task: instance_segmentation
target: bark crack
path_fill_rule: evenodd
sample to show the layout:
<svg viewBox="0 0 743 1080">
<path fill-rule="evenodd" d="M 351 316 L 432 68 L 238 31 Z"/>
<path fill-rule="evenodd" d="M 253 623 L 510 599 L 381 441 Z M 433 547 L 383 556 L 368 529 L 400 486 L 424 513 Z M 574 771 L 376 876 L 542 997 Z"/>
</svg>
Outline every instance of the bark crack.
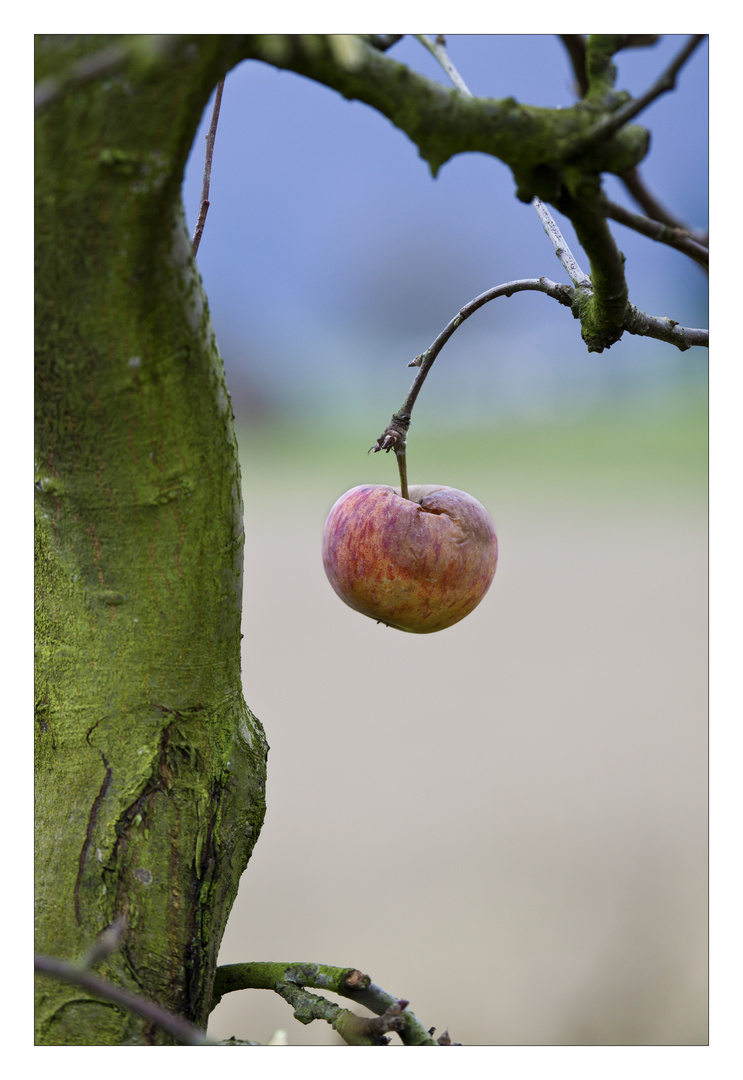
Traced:
<svg viewBox="0 0 743 1080">
<path fill-rule="evenodd" d="M 80 887 L 87 857 L 92 841 L 93 833 L 98 813 L 110 785 L 113 771 L 102 751 L 99 751 L 106 771 L 101 787 L 92 805 L 87 826 L 85 839 L 80 854 L 78 865 L 78 870 L 74 890 L 74 904 L 76 921 L 78 926 L 82 925 L 80 909 Z"/>
</svg>

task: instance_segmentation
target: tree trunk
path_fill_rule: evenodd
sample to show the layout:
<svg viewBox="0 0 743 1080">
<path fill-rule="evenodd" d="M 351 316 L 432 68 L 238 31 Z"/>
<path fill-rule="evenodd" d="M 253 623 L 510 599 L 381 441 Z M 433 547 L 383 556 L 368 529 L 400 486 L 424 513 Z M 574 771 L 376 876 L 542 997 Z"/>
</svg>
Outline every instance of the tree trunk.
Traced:
<svg viewBox="0 0 743 1080">
<path fill-rule="evenodd" d="M 205 1026 L 217 953 L 229 910 L 263 821 L 266 745 L 261 727 L 243 701 L 240 672 L 243 532 L 239 469 L 229 394 L 183 218 L 180 193 L 184 165 L 210 92 L 233 61 L 230 37 L 107 39 L 53 36 L 37 38 L 37 80 L 42 86 L 37 121 L 36 603 L 37 607 L 36 804 L 37 952 L 75 959 L 118 917 L 127 920 L 122 946 L 96 968 L 99 974 Z M 36 1042 L 58 1045 L 171 1042 L 161 1031 L 74 986 L 38 976 Z"/>
</svg>

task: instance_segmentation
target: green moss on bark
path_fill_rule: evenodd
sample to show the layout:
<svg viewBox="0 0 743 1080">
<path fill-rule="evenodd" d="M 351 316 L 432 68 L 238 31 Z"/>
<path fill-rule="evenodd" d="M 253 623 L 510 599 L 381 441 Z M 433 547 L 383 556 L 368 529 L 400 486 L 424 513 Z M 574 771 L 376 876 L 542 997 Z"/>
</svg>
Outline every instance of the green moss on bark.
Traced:
<svg viewBox="0 0 743 1080">
<path fill-rule="evenodd" d="M 266 745 L 261 727 L 243 701 L 240 674 L 243 529 L 239 470 L 229 395 L 179 205 L 183 165 L 210 90 L 232 59 L 215 38 L 166 42 L 145 56 L 126 39 L 46 38 L 38 41 L 39 77 L 57 85 L 37 121 L 37 362 L 36 366 L 37 810 L 37 950 L 65 958 L 76 957 L 116 916 L 128 919 L 124 945 L 100 968 L 102 974 L 200 1023 L 206 1023 L 214 966 L 225 922 L 263 818 Z M 160 1032 L 71 986 L 37 977 L 37 1041 L 45 1043 L 167 1042 Z M 79 78 L 80 70 L 113 44 L 124 58 L 96 78 Z"/>
</svg>

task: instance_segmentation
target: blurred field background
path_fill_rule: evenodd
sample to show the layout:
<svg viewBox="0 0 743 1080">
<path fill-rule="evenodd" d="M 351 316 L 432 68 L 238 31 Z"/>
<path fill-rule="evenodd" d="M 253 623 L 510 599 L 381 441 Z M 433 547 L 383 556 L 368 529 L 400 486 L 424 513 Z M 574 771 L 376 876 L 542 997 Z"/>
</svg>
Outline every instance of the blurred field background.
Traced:
<svg viewBox="0 0 743 1080">
<path fill-rule="evenodd" d="M 414 637 L 379 626 L 342 605 L 325 580 L 320 558 L 321 525 L 335 498 L 355 483 L 397 483 L 394 456 L 366 454 L 413 382 L 407 361 L 427 347 L 461 304 L 498 282 L 528 276 L 565 277 L 532 209 L 515 202 L 509 170 L 479 155 L 454 159 L 434 182 L 406 139 L 372 111 L 294 76 L 248 63 L 227 78 L 212 176 L 212 204 L 198 257 L 233 396 L 242 459 L 246 530 L 244 680 L 246 701 L 265 725 L 270 746 L 267 820 L 228 925 L 219 962 L 268 959 L 358 966 L 390 992 L 409 999 L 417 1017 L 465 1044 L 699 1044 L 707 1041 L 707 365 L 703 349 L 682 354 L 660 343 L 624 339 L 607 354 L 588 356 L 570 315 L 542 296 L 524 295 L 494 302 L 459 329 L 440 356 L 416 406 L 409 441 L 410 482 L 450 484 L 468 490 L 489 508 L 499 533 L 500 561 L 491 592 L 467 621 L 437 635 Z M 644 119 L 654 134 L 644 173 L 657 194 L 691 224 L 706 225 L 706 47 Z M 560 43 L 553 37 L 478 35 L 449 38 L 449 53 L 474 92 L 548 105 L 571 103 L 570 72 Z M 692 325 L 706 325 L 706 282 L 698 266 L 617 226 L 634 304 Z M 211 1034 L 265 1040 L 282 1027 L 292 1044 L 336 1043 L 326 1025 L 300 1026 L 280 998 L 257 991 L 229 995 L 212 1015 Z M 685 39 L 671 36 L 652 49 L 619 54 L 619 86 L 641 91 L 658 76 Z M 198 205 L 204 141 L 198 138 L 183 190 L 192 227 Z M 445 82 L 421 45 L 405 40 L 390 54 Z M 680 129 L 686 143 L 683 169 L 675 149 Z"/>
</svg>

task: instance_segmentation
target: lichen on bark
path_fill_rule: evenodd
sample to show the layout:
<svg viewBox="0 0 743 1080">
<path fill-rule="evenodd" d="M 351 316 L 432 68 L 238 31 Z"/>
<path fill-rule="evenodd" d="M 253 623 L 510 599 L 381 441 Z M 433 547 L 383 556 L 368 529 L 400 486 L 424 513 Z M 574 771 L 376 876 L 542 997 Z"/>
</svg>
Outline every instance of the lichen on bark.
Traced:
<svg viewBox="0 0 743 1080">
<path fill-rule="evenodd" d="M 264 811 L 266 745 L 261 726 L 243 701 L 240 672 L 243 530 L 239 469 L 229 394 L 179 204 L 184 163 L 212 86 L 233 60 L 230 38 L 165 39 L 148 51 L 124 38 L 114 40 L 113 62 L 95 78 L 85 74 L 113 44 L 108 38 L 38 38 L 37 77 L 54 89 L 37 115 L 36 176 L 36 567 L 37 667 L 36 675 L 37 951 L 73 959 L 115 918 L 127 918 L 123 946 L 103 963 L 99 972 L 202 1025 L 206 1022 L 218 946 L 238 882 L 259 832 Z M 37 980 L 37 1042 L 93 1043 L 169 1041 L 161 1032 L 74 987 L 39 976 Z"/>
</svg>

